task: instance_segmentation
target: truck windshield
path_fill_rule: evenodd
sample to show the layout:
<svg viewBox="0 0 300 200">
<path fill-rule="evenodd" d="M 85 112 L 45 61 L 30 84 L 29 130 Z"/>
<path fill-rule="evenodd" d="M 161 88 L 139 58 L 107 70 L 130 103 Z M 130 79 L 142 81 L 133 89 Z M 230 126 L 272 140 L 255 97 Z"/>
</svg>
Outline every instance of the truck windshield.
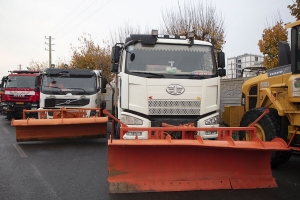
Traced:
<svg viewBox="0 0 300 200">
<path fill-rule="evenodd" d="M 89 95 L 94 94 L 98 91 L 96 91 L 97 86 L 96 77 L 95 75 L 91 76 L 66 76 L 68 77 L 60 76 L 54 76 L 48 75 L 43 77 L 42 85 L 42 89 L 41 92 L 45 94 L 66 94 L 70 93 L 74 95 Z"/>
<path fill-rule="evenodd" d="M 211 46 L 195 45 L 191 46 L 187 45 L 165 44 L 156 44 L 155 46 L 143 45 L 141 43 L 137 43 L 137 44 L 129 46 L 127 49 L 126 69 L 124 70 L 128 73 L 138 76 L 157 77 L 153 74 L 161 75 L 161 77 L 172 77 L 176 78 L 181 77 L 187 77 L 191 75 L 194 77 L 198 75 L 201 77 L 211 76 L 216 74 L 216 67 L 212 48 Z M 130 59 L 130 56 L 133 52 L 135 54 L 135 58 L 132 62 Z"/>
<path fill-rule="evenodd" d="M 6 84 L 6 88 L 33 88 L 35 87 L 36 77 L 37 76 L 9 76 L 7 81 Z"/>
</svg>

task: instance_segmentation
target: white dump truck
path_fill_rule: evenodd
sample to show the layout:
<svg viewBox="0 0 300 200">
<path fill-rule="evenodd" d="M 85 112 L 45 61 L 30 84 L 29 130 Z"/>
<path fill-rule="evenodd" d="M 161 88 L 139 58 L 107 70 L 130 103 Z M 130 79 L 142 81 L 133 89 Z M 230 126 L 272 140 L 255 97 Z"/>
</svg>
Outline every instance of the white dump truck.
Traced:
<svg viewBox="0 0 300 200">
<path fill-rule="evenodd" d="M 101 94 L 103 94 L 105 89 L 102 89 L 101 86 L 106 84 L 106 79 L 101 77 L 102 71 L 100 70 L 90 70 L 70 69 L 66 69 L 50 68 L 45 70 L 42 74 L 42 80 L 40 96 L 40 109 L 58 109 L 63 107 L 66 108 L 99 108 L 101 104 Z M 87 117 L 96 115 L 95 110 L 87 110 Z M 50 118 L 52 116 L 47 116 Z"/>
<path fill-rule="evenodd" d="M 141 34 L 132 34 L 126 39 L 125 43 L 118 43 L 112 47 L 112 60 L 111 71 L 116 74 L 116 84 L 115 93 L 118 101 L 114 102 L 115 108 L 115 116 L 128 126 L 137 127 L 160 127 L 164 124 L 171 126 L 176 126 L 188 124 L 198 127 L 219 127 L 220 89 L 220 77 L 226 75 L 225 66 L 225 59 L 223 51 L 218 52 L 218 66 L 216 61 L 214 48 L 211 43 L 204 41 L 194 40 L 194 35 L 190 32 L 188 37 L 167 35 L 158 35 L 156 30 L 153 30 L 151 35 Z M 148 134 L 146 130 L 142 132 L 127 132 L 122 139 L 134 139 L 137 135 L 139 139 L 148 139 Z M 215 139 L 219 136 L 216 131 L 199 131 L 197 135 L 201 135 L 205 139 Z M 119 138 L 119 130 L 120 124 L 116 124 L 115 129 L 115 136 Z M 181 138 L 180 132 L 172 136 L 175 138 Z"/>
</svg>

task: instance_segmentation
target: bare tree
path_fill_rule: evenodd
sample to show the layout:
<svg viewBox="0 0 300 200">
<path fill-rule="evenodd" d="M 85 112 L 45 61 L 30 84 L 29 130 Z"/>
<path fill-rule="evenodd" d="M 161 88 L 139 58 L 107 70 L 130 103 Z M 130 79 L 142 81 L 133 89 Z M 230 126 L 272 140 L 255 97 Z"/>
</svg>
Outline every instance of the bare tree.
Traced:
<svg viewBox="0 0 300 200">
<path fill-rule="evenodd" d="M 210 41 L 216 49 L 221 49 L 225 42 L 224 19 L 219 11 L 216 10 L 216 7 L 208 4 L 205 4 L 201 1 L 192 2 L 181 5 L 178 0 L 178 6 L 164 9 L 166 10 L 162 10 L 163 26 L 164 30 L 162 30 L 168 34 L 187 36 L 188 32 L 193 31 L 196 40 Z"/>
<path fill-rule="evenodd" d="M 140 33 L 140 26 L 138 25 L 135 27 L 129 22 L 128 21 L 123 23 L 123 26 L 120 26 L 116 29 L 118 30 L 112 31 L 112 30 L 110 31 L 111 39 L 111 44 L 114 45 L 117 43 L 124 43 L 126 38 L 130 36 L 130 34 L 135 34 Z"/>
<path fill-rule="evenodd" d="M 41 62 L 34 61 L 32 60 L 29 64 L 29 70 L 42 71 L 46 69 L 47 67 L 48 69 L 48 65 L 49 65 L 47 61 Z"/>
</svg>

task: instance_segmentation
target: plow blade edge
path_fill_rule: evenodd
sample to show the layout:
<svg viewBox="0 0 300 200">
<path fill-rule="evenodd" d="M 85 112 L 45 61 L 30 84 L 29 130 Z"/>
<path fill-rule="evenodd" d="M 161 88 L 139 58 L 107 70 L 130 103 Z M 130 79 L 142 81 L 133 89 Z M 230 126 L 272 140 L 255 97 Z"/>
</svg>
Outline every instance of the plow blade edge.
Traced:
<svg viewBox="0 0 300 200">
<path fill-rule="evenodd" d="M 69 138 L 90 137 L 106 137 L 107 133 L 107 127 L 108 117 L 92 117 L 90 118 L 74 118 L 52 119 L 32 119 L 16 120 L 12 120 L 11 125 L 16 127 L 16 139 L 18 142 L 23 141 L 46 140 L 57 139 Z"/>
<path fill-rule="evenodd" d="M 270 142 L 263 142 L 256 138 L 252 141 L 233 141 L 232 139 L 217 141 L 203 140 L 199 139 L 192 140 L 108 140 L 108 175 L 109 189 L 110 193 L 150 192 L 173 191 L 205 190 L 224 189 L 234 189 L 265 188 L 278 187 L 272 175 L 270 164 L 271 150 L 288 150 L 286 143 L 282 140 L 277 138 Z"/>
</svg>

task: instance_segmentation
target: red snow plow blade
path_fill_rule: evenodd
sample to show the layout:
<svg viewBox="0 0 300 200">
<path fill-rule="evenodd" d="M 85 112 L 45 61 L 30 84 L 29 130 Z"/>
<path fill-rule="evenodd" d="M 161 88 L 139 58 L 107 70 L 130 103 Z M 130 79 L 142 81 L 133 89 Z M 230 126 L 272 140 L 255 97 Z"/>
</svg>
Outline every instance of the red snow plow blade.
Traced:
<svg viewBox="0 0 300 200">
<path fill-rule="evenodd" d="M 120 139 L 128 131 L 148 131 L 148 140 L 128 140 L 116 140 L 111 137 L 108 143 L 108 175 L 109 189 L 110 193 L 152 192 L 201 190 L 232 189 L 265 188 L 278 187 L 272 175 L 270 163 L 271 151 L 282 151 L 289 150 L 286 143 L 282 139 L 277 138 L 270 142 L 262 142 L 259 138 L 255 137 L 257 130 L 253 127 L 220 127 L 216 128 L 172 127 L 153 127 L 149 128 L 123 127 L 120 128 Z M 189 139 L 191 134 L 196 133 L 196 131 L 218 131 L 219 136 L 218 140 L 204 140 L 198 135 L 195 139 Z M 250 132 L 253 137 L 252 141 L 234 141 L 232 138 L 232 131 L 246 130 Z M 163 133 L 181 130 L 183 139 L 171 139 L 170 135 Z"/>
<path fill-rule="evenodd" d="M 71 109 L 67 109 L 63 108 L 61 109 L 31 110 L 23 110 L 23 118 L 26 118 L 24 113 L 29 112 L 39 112 L 39 119 L 30 118 L 26 119 L 18 120 L 11 120 L 11 126 L 16 126 L 16 139 L 18 142 L 23 141 L 48 140 L 55 139 L 73 138 L 86 137 L 107 137 L 107 127 L 108 117 L 99 117 L 95 116 L 91 117 L 86 117 L 86 110 L 99 110 L 99 114 L 101 109 L 95 109 L 91 108 L 87 109 L 81 108 Z M 53 118 L 47 120 L 47 112 L 53 112 Z"/>
</svg>

